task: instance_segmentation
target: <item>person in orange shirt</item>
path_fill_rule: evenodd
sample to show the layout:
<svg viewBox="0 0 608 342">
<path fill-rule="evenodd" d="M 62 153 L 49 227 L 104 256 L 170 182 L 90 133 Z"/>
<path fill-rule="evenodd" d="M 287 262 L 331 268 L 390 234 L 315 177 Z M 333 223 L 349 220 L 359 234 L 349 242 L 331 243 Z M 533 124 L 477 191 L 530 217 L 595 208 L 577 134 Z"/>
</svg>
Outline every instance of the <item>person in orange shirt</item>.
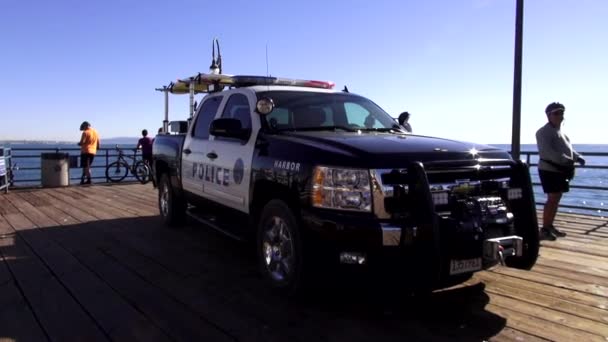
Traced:
<svg viewBox="0 0 608 342">
<path fill-rule="evenodd" d="M 83 131 L 80 141 L 78 144 L 81 148 L 81 166 L 83 170 L 80 184 L 91 184 L 91 177 L 90 168 L 93 161 L 96 153 L 100 146 L 100 141 L 99 136 L 96 130 L 92 128 L 89 122 L 85 121 L 80 125 L 80 130 Z M 86 182 L 84 181 L 86 176 Z"/>
</svg>

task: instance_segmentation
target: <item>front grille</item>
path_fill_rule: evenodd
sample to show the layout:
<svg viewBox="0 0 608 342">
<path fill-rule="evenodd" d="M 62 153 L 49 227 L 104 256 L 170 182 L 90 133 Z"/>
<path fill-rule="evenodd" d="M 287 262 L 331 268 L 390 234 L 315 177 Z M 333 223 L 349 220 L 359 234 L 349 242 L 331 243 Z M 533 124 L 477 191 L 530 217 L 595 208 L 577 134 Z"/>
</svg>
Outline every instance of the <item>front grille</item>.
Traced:
<svg viewBox="0 0 608 342">
<path fill-rule="evenodd" d="M 435 205 L 434 211 L 442 215 L 452 215 L 454 204 L 467 198 L 474 198 L 483 206 L 490 209 L 483 209 L 484 216 L 496 216 L 493 212 L 497 210 L 491 205 L 486 205 L 490 198 L 506 200 L 512 174 L 511 165 L 515 162 L 508 160 L 496 160 L 477 162 L 468 160 L 464 161 L 445 162 L 441 161 L 428 163 L 423 166 L 429 186 L 428 190 Z M 398 169 L 379 169 L 371 170 L 373 205 L 376 216 L 381 219 L 394 219 L 396 215 L 400 217 L 408 211 L 408 201 L 415 201 L 415 198 L 408 198 L 411 186 L 417 185 L 410 177 L 406 168 Z"/>
</svg>

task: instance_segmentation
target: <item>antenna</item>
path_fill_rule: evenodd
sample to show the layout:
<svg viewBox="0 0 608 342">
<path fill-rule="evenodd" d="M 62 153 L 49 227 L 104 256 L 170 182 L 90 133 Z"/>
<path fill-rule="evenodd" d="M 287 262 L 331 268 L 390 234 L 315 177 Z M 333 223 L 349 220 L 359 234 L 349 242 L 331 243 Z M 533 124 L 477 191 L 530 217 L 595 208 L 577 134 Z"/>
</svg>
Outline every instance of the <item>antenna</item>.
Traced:
<svg viewBox="0 0 608 342">
<path fill-rule="evenodd" d="M 215 37 L 215 41 L 217 48 L 218 55 L 217 60 L 217 64 L 219 69 L 219 73 L 222 74 L 222 62 L 220 50 L 219 40 L 216 38 Z"/>
<path fill-rule="evenodd" d="M 215 37 L 212 42 L 212 62 L 209 70 L 210 74 L 220 74 L 221 72 L 221 56 L 219 48 L 219 41 Z M 215 50 L 215 49 L 217 45 L 218 53 L 218 57 L 216 61 Z"/>
<path fill-rule="evenodd" d="M 267 77 L 270 77 L 269 70 L 268 53 L 268 43 L 266 43 L 266 61 Z M 270 81 L 268 80 L 267 79 L 267 85 L 269 89 L 269 87 Z"/>
<path fill-rule="evenodd" d="M 266 44 L 266 64 L 267 74 L 266 76 L 270 77 L 269 73 L 269 69 L 268 54 L 268 44 Z"/>
</svg>

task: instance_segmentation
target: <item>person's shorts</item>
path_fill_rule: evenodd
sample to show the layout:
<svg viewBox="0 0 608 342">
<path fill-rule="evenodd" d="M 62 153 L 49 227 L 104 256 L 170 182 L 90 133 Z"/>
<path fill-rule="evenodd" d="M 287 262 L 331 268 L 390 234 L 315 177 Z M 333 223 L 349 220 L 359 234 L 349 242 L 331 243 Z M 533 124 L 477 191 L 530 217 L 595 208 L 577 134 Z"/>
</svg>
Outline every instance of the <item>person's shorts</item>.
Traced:
<svg viewBox="0 0 608 342">
<path fill-rule="evenodd" d="M 153 155 L 151 154 L 142 154 L 142 160 L 147 161 L 150 166 L 152 165 L 153 157 Z"/>
<path fill-rule="evenodd" d="M 81 156 L 81 167 L 83 168 L 91 166 L 93 162 L 95 156 L 94 154 L 82 153 Z"/>
<path fill-rule="evenodd" d="M 539 175 L 544 193 L 561 193 L 569 191 L 569 180 L 564 173 L 547 171 L 543 170 L 539 170 Z"/>
</svg>

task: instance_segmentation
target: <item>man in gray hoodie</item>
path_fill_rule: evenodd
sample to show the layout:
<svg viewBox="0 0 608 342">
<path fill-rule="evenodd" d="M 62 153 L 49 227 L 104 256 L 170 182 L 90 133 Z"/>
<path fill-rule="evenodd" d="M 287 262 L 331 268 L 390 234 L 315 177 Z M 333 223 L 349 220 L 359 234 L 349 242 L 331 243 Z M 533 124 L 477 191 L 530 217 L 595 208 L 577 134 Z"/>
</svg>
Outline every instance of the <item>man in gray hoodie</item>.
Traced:
<svg viewBox="0 0 608 342">
<path fill-rule="evenodd" d="M 584 166 L 585 162 L 581 155 L 573 149 L 569 139 L 561 130 L 561 125 L 564 119 L 565 106 L 557 102 L 553 102 L 546 107 L 545 112 L 547 116 L 548 122 L 536 132 L 536 137 L 539 154 L 538 172 L 544 192 L 547 196 L 547 200 L 544 206 L 543 217 L 543 226 L 540 232 L 540 238 L 546 240 L 554 240 L 558 237 L 563 237 L 567 234 L 555 228 L 553 224 L 561 198 L 563 193 L 569 191 L 569 182 L 574 176 L 574 163 L 577 162 Z"/>
</svg>

